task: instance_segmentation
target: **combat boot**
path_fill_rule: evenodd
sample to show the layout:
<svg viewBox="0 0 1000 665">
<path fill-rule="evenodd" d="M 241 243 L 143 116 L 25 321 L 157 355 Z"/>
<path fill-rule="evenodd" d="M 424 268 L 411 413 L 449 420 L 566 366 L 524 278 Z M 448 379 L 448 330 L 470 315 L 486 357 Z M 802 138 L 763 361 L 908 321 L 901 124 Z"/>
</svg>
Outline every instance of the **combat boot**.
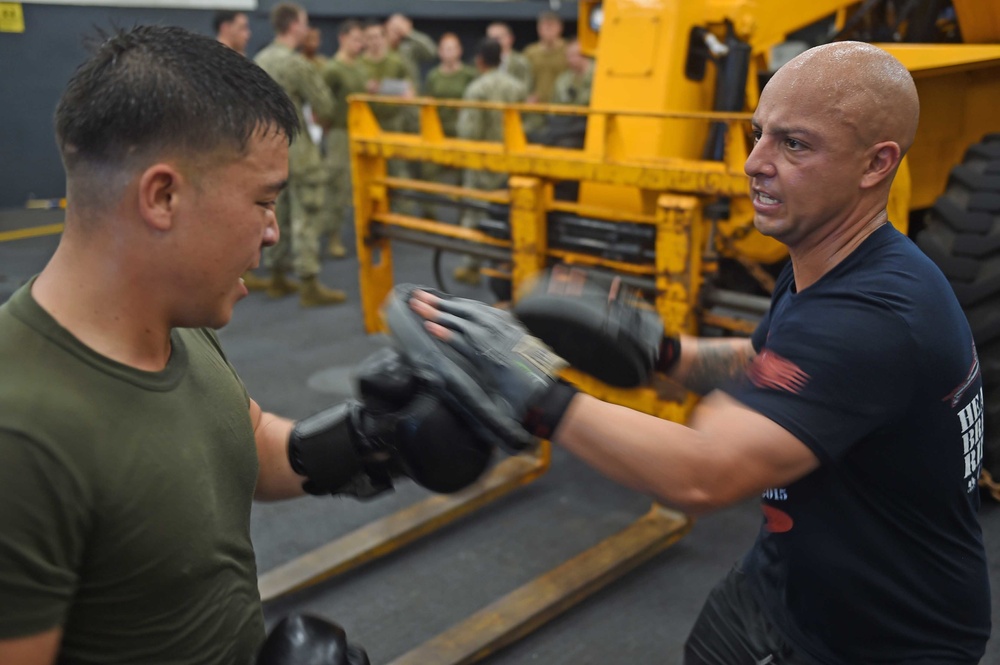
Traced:
<svg viewBox="0 0 1000 665">
<path fill-rule="evenodd" d="M 247 270 L 242 276 L 243 282 L 248 291 L 265 291 L 271 284 L 271 280 L 266 278 L 258 277 L 254 272 Z"/>
<path fill-rule="evenodd" d="M 332 237 L 329 242 L 328 247 L 328 252 L 331 257 L 337 259 L 346 257 L 347 251 L 340 237 Z"/>
<path fill-rule="evenodd" d="M 300 298 L 300 305 L 304 307 L 313 307 L 340 304 L 347 300 L 346 293 L 340 290 L 327 288 L 319 282 L 318 277 L 314 276 L 303 278 L 301 286 L 299 290 Z"/>
<path fill-rule="evenodd" d="M 289 279 L 283 271 L 276 270 L 272 272 L 272 276 L 266 287 L 266 295 L 272 298 L 279 298 L 296 293 L 300 290 L 300 285 Z"/>
</svg>

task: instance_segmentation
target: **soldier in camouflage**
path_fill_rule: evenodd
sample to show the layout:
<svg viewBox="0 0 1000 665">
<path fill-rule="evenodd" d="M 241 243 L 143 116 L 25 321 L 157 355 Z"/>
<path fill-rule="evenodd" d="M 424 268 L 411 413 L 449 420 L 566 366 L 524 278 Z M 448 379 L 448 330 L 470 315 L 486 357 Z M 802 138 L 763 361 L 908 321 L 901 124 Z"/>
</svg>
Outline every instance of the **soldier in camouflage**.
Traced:
<svg viewBox="0 0 1000 665">
<path fill-rule="evenodd" d="M 470 101 L 512 103 L 524 102 L 527 95 L 527 88 L 515 78 L 499 70 L 501 55 L 501 45 L 495 40 L 487 38 L 480 42 L 475 61 L 481 75 L 466 88 L 464 99 Z M 503 117 L 501 111 L 472 108 L 462 108 L 459 114 L 457 124 L 457 133 L 460 138 L 481 141 L 503 141 Z M 506 174 L 470 169 L 465 171 L 463 181 L 465 187 L 487 190 L 497 189 L 505 184 Z M 479 264 L 471 257 L 467 257 L 465 263 L 455 270 L 454 276 L 456 280 L 473 285 L 478 284 L 480 280 Z M 468 208 L 464 212 L 460 223 L 467 228 L 478 228 L 483 215 L 481 211 Z"/>
<path fill-rule="evenodd" d="M 589 106 L 593 75 L 593 61 L 582 54 L 578 39 L 573 39 L 566 43 L 566 57 L 568 69 L 555 80 L 553 102 L 559 104 Z"/>
<path fill-rule="evenodd" d="M 520 80 L 525 86 L 528 91 L 532 90 L 533 80 L 531 64 L 525 56 L 517 51 L 513 47 L 515 41 L 513 33 L 507 23 L 501 22 L 494 22 L 487 27 L 486 36 L 499 42 L 501 46 L 501 63 L 498 69 Z"/>
<path fill-rule="evenodd" d="M 308 103 L 317 122 L 325 127 L 333 119 L 334 105 L 329 92 L 316 68 L 297 52 L 308 31 L 308 15 L 299 5 L 284 3 L 275 6 L 271 13 L 271 21 L 276 33 L 274 41 L 258 53 L 255 60 L 287 93 L 298 110 L 300 133 L 289 149 L 289 183 L 276 202 L 276 214 L 280 232 L 279 242 L 264 251 L 264 263 L 271 271 L 271 279 L 266 289 L 269 296 L 278 297 L 299 291 L 300 304 L 307 307 L 340 303 L 346 300 L 345 292 L 326 288 L 318 280 L 320 265 L 318 213 L 324 203 L 325 174 L 319 147 L 309 139 L 302 107 Z M 285 274 L 291 267 L 302 282 L 298 286 L 288 280 Z"/>
<path fill-rule="evenodd" d="M 322 71 L 322 76 L 332 95 L 335 105 L 332 122 L 326 134 L 326 162 L 329 175 L 324 229 L 329 233 L 329 254 L 335 258 L 343 257 L 347 254 L 342 239 L 344 212 L 351 204 L 352 194 L 349 147 L 347 129 L 348 95 L 365 92 L 368 75 L 360 60 L 364 45 L 363 31 L 360 22 L 346 19 L 340 26 L 338 33 L 339 48 L 335 56 L 328 61 Z"/>
</svg>

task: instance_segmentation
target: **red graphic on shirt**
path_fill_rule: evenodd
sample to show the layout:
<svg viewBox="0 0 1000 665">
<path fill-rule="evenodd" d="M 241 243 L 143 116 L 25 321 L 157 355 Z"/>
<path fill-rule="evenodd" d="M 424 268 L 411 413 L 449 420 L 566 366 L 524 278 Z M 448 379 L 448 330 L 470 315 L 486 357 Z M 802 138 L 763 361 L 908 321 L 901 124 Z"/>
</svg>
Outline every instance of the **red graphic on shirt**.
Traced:
<svg viewBox="0 0 1000 665">
<path fill-rule="evenodd" d="M 761 504 L 761 508 L 766 520 L 765 528 L 772 533 L 784 533 L 790 531 L 793 527 L 793 521 L 790 515 L 783 511 L 767 504 Z"/>
<path fill-rule="evenodd" d="M 775 389 L 798 394 L 804 388 L 810 377 L 793 362 L 765 348 L 760 354 L 755 357 L 747 371 L 750 381 L 759 388 Z"/>
<path fill-rule="evenodd" d="M 967 390 L 975 381 L 980 373 L 980 365 L 976 348 L 974 342 L 972 345 L 972 362 L 966 378 L 950 393 L 943 398 L 942 401 L 949 402 L 951 407 L 954 408 Z"/>
</svg>

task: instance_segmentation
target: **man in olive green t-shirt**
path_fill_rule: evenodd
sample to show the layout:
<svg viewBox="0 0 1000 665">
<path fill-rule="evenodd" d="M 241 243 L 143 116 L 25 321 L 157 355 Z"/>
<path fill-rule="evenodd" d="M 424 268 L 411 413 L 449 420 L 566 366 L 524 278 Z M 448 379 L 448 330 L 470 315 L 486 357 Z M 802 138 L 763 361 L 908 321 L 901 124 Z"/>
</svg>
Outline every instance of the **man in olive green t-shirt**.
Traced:
<svg viewBox="0 0 1000 665">
<path fill-rule="evenodd" d="M 568 68 L 565 51 L 565 43 L 562 37 L 563 26 L 561 18 L 553 12 L 544 12 L 538 17 L 537 26 L 539 40 L 525 48 L 524 55 L 532 65 L 533 84 L 528 97 L 528 102 L 549 103 L 552 99 L 556 78 Z"/>
<path fill-rule="evenodd" d="M 462 61 L 462 45 L 455 33 L 446 33 L 439 39 L 438 50 L 440 64 L 428 73 L 423 92 L 425 96 L 441 99 L 461 99 L 469 85 L 477 76 L 477 71 Z M 461 182 L 462 170 L 430 162 L 422 162 L 421 167 L 421 175 L 423 179 L 444 184 L 458 186 Z M 438 107 L 438 114 L 444 135 L 448 137 L 457 137 L 457 124 L 459 109 L 451 107 Z M 443 216 L 442 206 L 425 206 L 424 214 L 440 220 Z"/>
<path fill-rule="evenodd" d="M 489 463 L 489 446 L 456 477 L 456 463 L 477 435 L 440 401 L 413 389 L 401 411 L 370 413 L 366 398 L 389 404 L 378 377 L 406 378 L 409 367 L 399 355 L 376 354 L 357 369 L 366 393 L 298 423 L 261 410 L 225 357 L 213 330 L 228 324 L 237 302 L 249 294 L 240 275 L 258 265 L 262 251 L 279 240 L 274 204 L 289 179 L 289 144 L 300 130 L 300 111 L 268 73 L 217 41 L 176 27 L 140 26 L 108 36 L 69 81 L 55 112 L 56 139 L 66 171 L 67 203 L 64 232 L 47 266 L 0 307 L 0 630 L 0 662 L 4 665 L 79 665 L 95 663 L 169 663 L 173 665 L 249 665 L 276 643 L 289 662 L 302 662 L 305 653 L 346 654 L 349 665 L 368 663 L 335 626 L 326 626 L 304 642 L 292 630 L 303 621 L 282 622 L 266 641 L 249 526 L 252 501 L 335 494 L 367 498 L 390 488 L 404 470 L 451 492 L 473 481 Z M 395 440 L 393 425 L 413 436 L 427 422 L 447 425 L 435 438 Z M 460 456 L 448 447 L 450 440 L 463 442 Z M 401 382 L 388 386 L 397 405 Z M 426 459 L 427 450 L 437 450 L 442 462 Z"/>
<path fill-rule="evenodd" d="M 412 98 L 416 92 L 410 76 L 410 71 L 400 57 L 389 49 L 385 24 L 376 22 L 366 23 L 364 28 L 365 50 L 361 60 L 368 77 L 367 89 L 368 93 L 399 97 L 403 99 Z M 393 132 L 403 132 L 408 130 L 407 124 L 408 106 L 373 103 L 370 107 L 383 130 Z M 388 174 L 394 178 L 413 178 L 413 165 L 405 160 L 393 159 L 387 163 Z M 394 199 L 392 206 L 394 211 L 410 214 L 415 213 L 415 208 L 411 201 L 398 202 Z"/>
<path fill-rule="evenodd" d="M 220 43 L 175 27 L 140 27 L 111 36 L 72 77 L 55 113 L 56 134 L 68 176 L 65 230 L 50 263 L 0 309 L 0 555 L 0 663 L 250 663 L 265 637 L 249 530 L 250 500 L 302 496 L 302 477 L 293 471 L 286 450 L 295 423 L 262 411 L 249 396 L 209 330 L 228 323 L 235 303 L 247 294 L 239 275 L 258 264 L 261 250 L 278 240 L 273 205 L 288 176 L 288 142 L 300 127 L 296 107 L 264 71 Z"/>
</svg>

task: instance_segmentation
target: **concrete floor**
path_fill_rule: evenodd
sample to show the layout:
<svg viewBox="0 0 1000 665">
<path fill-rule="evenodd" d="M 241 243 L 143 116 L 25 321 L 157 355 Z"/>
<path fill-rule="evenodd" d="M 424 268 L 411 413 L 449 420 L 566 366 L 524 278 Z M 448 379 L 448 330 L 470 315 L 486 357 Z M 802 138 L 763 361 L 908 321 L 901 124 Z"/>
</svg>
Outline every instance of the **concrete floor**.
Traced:
<svg viewBox="0 0 1000 665">
<path fill-rule="evenodd" d="M 538 481 L 392 555 L 314 587 L 268 604 L 264 610 L 271 625 L 289 611 L 309 611 L 342 623 L 353 640 L 365 646 L 375 665 L 388 663 L 492 601 L 629 525 L 649 508 L 650 500 L 613 484 L 557 449 L 551 471 Z M 698 521 L 691 534 L 665 552 L 514 645 L 488 658 L 488 664 L 541 663 L 549 664 L 679 663 L 684 639 L 709 589 L 753 541 L 760 521 L 757 501 L 750 500 Z M 308 415 L 350 395 L 349 371 L 358 360 L 385 342 L 363 332 L 358 301 L 356 262 L 350 259 L 324 265 L 323 280 L 350 292 L 351 303 L 333 308 L 303 311 L 292 297 L 277 302 L 255 293 L 238 305 L 233 322 L 219 333 L 226 350 L 254 398 L 267 410 L 295 418 Z M 402 483 L 395 492 L 364 503 L 342 498 L 312 498 L 254 506 L 252 532 L 261 573 L 428 495 L 410 483 Z M 56 236 L 0 242 L 0 301 L 41 268 L 57 244 Z M 430 252 L 420 247 L 397 245 L 395 281 L 431 282 Z M 993 585 L 1000 583 L 1000 506 L 988 501 L 981 512 Z M 0 232 L 61 221 L 59 211 L 0 211 Z M 1000 664 L 1000 640 L 993 639 L 982 664 Z M 489 299 L 486 289 L 454 288 L 459 295 Z M 1000 601 L 993 598 L 994 615 L 1000 616 Z"/>
</svg>

